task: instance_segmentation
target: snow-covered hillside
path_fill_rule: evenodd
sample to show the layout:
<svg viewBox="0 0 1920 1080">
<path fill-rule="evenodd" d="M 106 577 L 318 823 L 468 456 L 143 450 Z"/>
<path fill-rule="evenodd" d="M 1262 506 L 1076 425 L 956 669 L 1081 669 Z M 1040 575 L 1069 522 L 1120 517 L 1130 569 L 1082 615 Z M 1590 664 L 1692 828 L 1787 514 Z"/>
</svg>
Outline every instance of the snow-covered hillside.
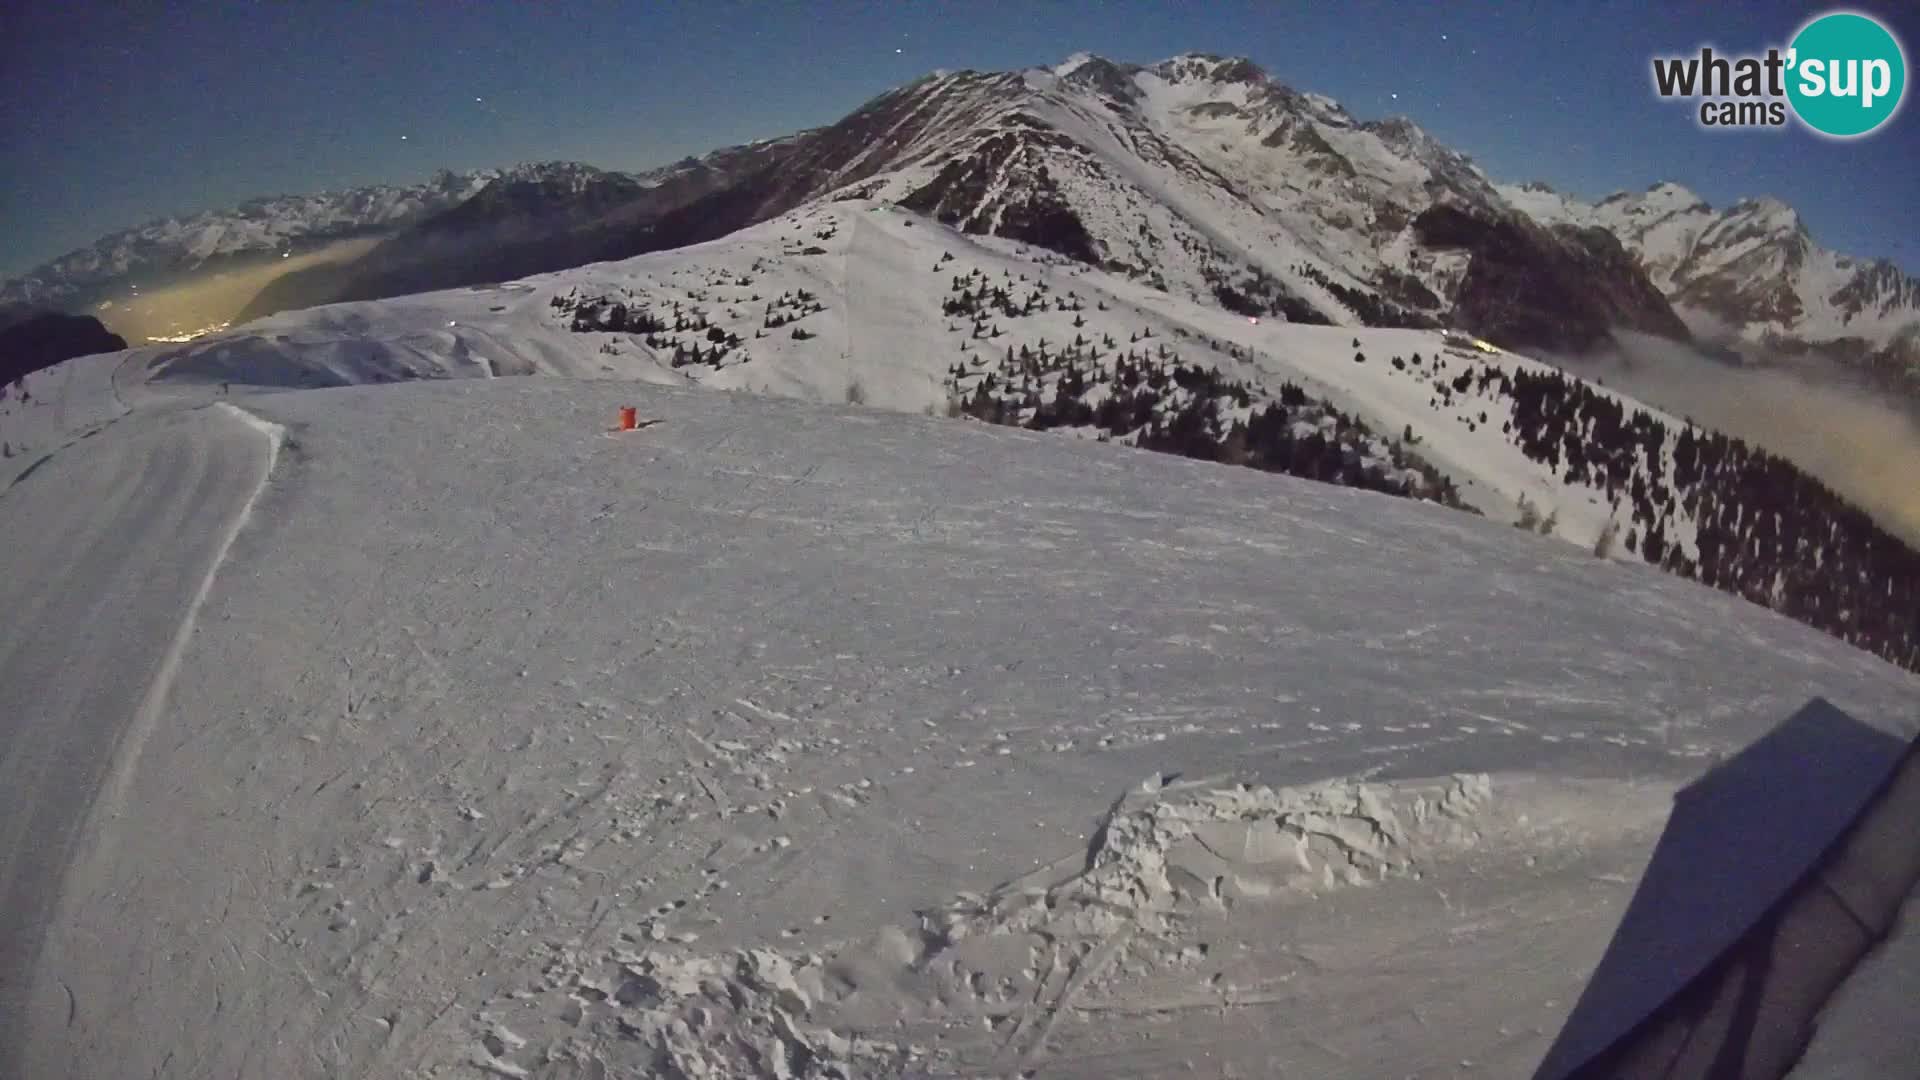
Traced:
<svg viewBox="0 0 1920 1080">
<path fill-rule="evenodd" d="M 217 346 L 93 359 L 41 398 L 91 429 L 0 497 L 0 583 L 37 579 L 36 650 L 0 636 L 0 665 L 85 639 L 88 661 L 0 668 L 0 688 L 33 698 L 46 679 L 69 701 L 145 697 L 51 913 L 17 1046 L 24 1075 L 959 1076 L 1524 1074 L 1540 1059 L 1616 924 L 1676 787 L 1819 693 L 1883 730 L 1912 736 L 1916 677 L 1733 598 L 1440 507 L 1078 440 L 899 413 L 629 382 L 485 378 L 233 397 L 281 435 L 278 452 L 208 409 Z M 167 543 L 238 529 L 185 612 L 59 574 L 61 551 L 104 568 L 108 548 L 25 541 L 93 490 L 188 494 L 214 431 L 272 468 L 241 512 L 175 517 Z M 608 363 L 642 370 L 630 340 L 533 329 L 551 282 L 473 295 L 481 313 L 522 318 L 529 345 L 465 323 L 382 344 L 374 307 L 332 309 L 303 344 L 293 320 L 227 341 L 338 375 L 370 361 L 419 363 L 463 342 L 474 370 L 511 359 L 587 372 L 602 354 L 569 342 L 620 341 Z M 907 323 L 865 339 L 817 281 L 823 307 L 790 323 L 842 342 L 851 369 L 769 333 L 815 381 L 873 374 Z M 800 288 L 748 260 L 765 282 L 727 286 L 663 261 L 624 268 L 633 288 L 704 290 L 716 311 L 738 290 Z M 104 616 L 115 626 L 171 614 L 181 627 L 152 641 L 78 633 Z M 98 536 L 122 536 L 134 501 L 98 498 Z M 790 228 L 793 246 L 862 241 L 850 220 L 832 238 Z M 936 395 L 938 370 L 872 392 Z M 756 359 L 708 375 L 768 379 L 774 368 Z M 605 430 L 623 404 L 647 422 L 627 435 Z M 1059 286 L 1097 295 L 1091 275 Z"/>
<path fill-rule="evenodd" d="M 1570 539 L 1590 547 L 1606 514 L 1594 518 L 1597 495 L 1572 496 L 1542 467 L 1533 470 L 1497 427 L 1477 418 L 1483 396 L 1464 389 L 1449 409 L 1428 404 L 1436 381 L 1482 363 L 1508 371 L 1550 371 L 1525 357 L 1450 344 L 1439 331 L 1374 331 L 1253 319 L 1187 300 L 1012 242 L 963 234 L 873 200 L 836 200 L 700 246 L 492 286 L 292 312 L 166 350 L 141 350 L 147 377 L 306 386 L 477 375 L 559 375 L 684 382 L 840 403 L 851 389 L 872 404 L 908 411 L 940 410 L 976 386 L 985 362 L 1045 341 L 1061 347 L 1084 337 L 1108 357 L 1163 349 L 1256 384 L 1271 397 L 1290 379 L 1396 435 L 1410 427 L 1437 465 L 1475 487 L 1468 499 L 1505 518 L 1523 493 L 1546 510 L 1563 509 Z M 947 304 L 962 292 L 997 290 L 1038 301 L 1031 313 L 948 313 Z M 1404 360 L 1423 353 L 1423 368 Z"/>
<path fill-rule="evenodd" d="M 1534 183 L 1498 189 L 1512 204 L 1542 222 L 1598 226 L 1612 232 L 1641 260 L 1654 281 L 1682 311 L 1698 312 L 1750 344 L 1774 351 L 1823 351 L 1850 362 L 1885 366 L 1887 375 L 1913 380 L 1911 388 L 1920 390 L 1920 283 L 1887 260 L 1859 260 L 1818 245 L 1794 209 L 1773 198 L 1747 199 L 1719 211 L 1678 183 L 1661 183 L 1641 193 L 1618 192 L 1591 204 Z"/>
<path fill-rule="evenodd" d="M 142 379 L 322 386 L 457 376 L 552 374 L 738 389 L 831 402 L 855 399 L 899 411 L 955 413 L 1192 453 L 1240 460 L 1244 443 L 1261 467 L 1464 504 L 1504 521 L 1527 520 L 1582 549 L 1662 565 L 1807 620 L 1905 663 L 1914 648 L 1906 599 L 1918 587 L 1893 545 L 1804 476 L 1612 391 L 1582 383 L 1530 358 L 1431 331 L 1325 327 L 1237 315 L 1010 240 L 967 235 L 878 201 L 843 198 L 815 204 L 709 244 L 492 286 L 290 313 L 175 348 L 139 350 L 132 366 Z M 1838 598 L 1831 590 L 1835 566 L 1854 567 L 1887 591 Z M 1756 491 L 1799 491 L 1778 508 L 1756 502 Z M 1702 515 L 1714 524 L 1707 546 L 1698 534 Z"/>
<path fill-rule="evenodd" d="M 1597 492 L 1573 489 L 1543 465 L 1532 465 L 1485 411 L 1492 398 L 1474 387 L 1448 393 L 1442 407 L 1435 384 L 1476 368 L 1546 372 L 1552 370 L 1522 356 L 1449 344 L 1440 332 L 1310 326 L 1235 315 L 1001 239 L 972 237 L 872 200 L 843 200 L 817 205 L 709 244 L 498 285 L 280 315 L 179 347 L 141 352 L 146 378 L 318 386 L 472 375 L 561 374 L 744 389 L 823 401 L 843 401 L 851 390 L 873 404 L 904 411 L 940 411 L 978 386 L 985 363 L 1045 342 L 1069 349 L 1076 338 L 1093 342 L 1087 356 L 1164 350 L 1248 382 L 1270 398 L 1289 380 L 1359 416 L 1390 437 L 1412 430 L 1424 455 L 1464 487 L 1467 501 L 1509 520 L 1521 495 L 1561 516 L 1564 538 L 1590 548 L 1612 509 Z M 948 301 L 977 289 L 1040 299 L 1030 314 L 948 314 Z"/>
</svg>

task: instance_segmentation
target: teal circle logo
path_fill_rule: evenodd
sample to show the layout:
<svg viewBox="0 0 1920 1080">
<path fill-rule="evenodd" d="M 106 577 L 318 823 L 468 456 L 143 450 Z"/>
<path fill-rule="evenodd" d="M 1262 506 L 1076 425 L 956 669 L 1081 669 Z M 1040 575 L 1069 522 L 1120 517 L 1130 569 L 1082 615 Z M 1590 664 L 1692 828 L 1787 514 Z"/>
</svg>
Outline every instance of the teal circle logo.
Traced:
<svg viewBox="0 0 1920 1080">
<path fill-rule="evenodd" d="M 1798 118 L 1817 132 L 1841 139 L 1867 134 L 1882 125 L 1896 113 L 1905 90 L 1906 61 L 1901 45 L 1889 30 L 1870 17 L 1850 12 L 1835 12 L 1814 19 L 1801 29 L 1789 45 L 1787 95 Z"/>
</svg>

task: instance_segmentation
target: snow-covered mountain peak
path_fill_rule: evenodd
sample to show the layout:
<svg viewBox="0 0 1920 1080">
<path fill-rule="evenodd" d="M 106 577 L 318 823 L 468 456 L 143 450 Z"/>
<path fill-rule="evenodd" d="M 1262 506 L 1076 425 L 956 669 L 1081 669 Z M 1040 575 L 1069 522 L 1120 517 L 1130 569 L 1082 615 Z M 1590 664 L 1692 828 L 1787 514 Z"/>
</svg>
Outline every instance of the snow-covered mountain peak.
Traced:
<svg viewBox="0 0 1920 1080">
<path fill-rule="evenodd" d="M 298 254 L 302 242 L 370 235 L 388 239 L 335 283 L 319 272 L 240 311 L 247 317 L 292 307 L 511 277 L 706 240 L 826 197 L 889 200 L 964 230 L 1032 243 L 1081 262 L 1137 276 L 1174 294 L 1296 320 L 1358 325 L 1461 325 L 1505 343 L 1580 349 L 1619 325 L 1665 334 L 1679 326 L 1668 301 L 1706 308 L 1734 323 L 1767 322 L 1755 335 L 1788 333 L 1813 311 L 1833 333 L 1886 343 L 1911 323 L 1912 278 L 1816 252 L 1797 214 L 1777 200 L 1752 200 L 1719 214 L 1687 187 L 1671 182 L 1589 203 L 1538 182 L 1497 188 L 1473 162 L 1404 116 L 1359 122 L 1331 98 L 1290 88 L 1245 58 L 1190 52 L 1142 66 L 1085 52 L 1021 71 L 940 71 L 881 94 L 834 124 L 714 152 L 635 177 L 568 162 L 534 162 L 478 173 L 439 172 L 421 186 L 257 200 L 224 214 L 162 221 L 112 252 L 81 251 L 51 274 L 10 284 L 0 302 L 85 303 L 74 282 L 126 282 L 149 264 L 187 273 L 224 254 Z M 427 249 L 412 232 L 445 223 L 512 227 L 518 250 L 478 266 L 412 268 Z M 1606 229 L 1631 257 L 1574 230 L 1536 229 L 1533 223 Z M 1525 295 L 1494 302 L 1511 286 Z"/>
<path fill-rule="evenodd" d="M 1600 225 L 1611 228 L 1622 223 L 1642 228 L 1677 215 L 1711 215 L 1715 209 L 1686 185 L 1664 181 L 1648 187 L 1644 192 L 1614 192 L 1590 206 L 1572 199 L 1564 212 L 1573 215 L 1589 215 Z M 1533 214 L 1535 208 L 1524 208 Z"/>
<path fill-rule="evenodd" d="M 1684 185 L 1664 181 L 1638 193 L 1619 191 L 1591 204 L 1532 185 L 1502 186 L 1499 193 L 1512 205 L 1546 224 L 1596 225 L 1611 231 L 1645 268 L 1650 278 L 1676 305 L 1709 315 L 1747 342 L 1772 354 L 1816 351 L 1850 359 L 1891 386 L 1920 393 L 1920 282 L 1885 260 L 1859 260 L 1818 246 L 1798 211 L 1770 195 L 1744 199 L 1720 211 Z"/>
<path fill-rule="evenodd" d="M 1664 181 L 1651 186 L 1640 200 L 1646 205 L 1673 210 L 1690 209 L 1712 209 L 1708 202 L 1685 186 L 1673 181 Z"/>
<path fill-rule="evenodd" d="M 1779 199 L 1768 196 L 1740 200 L 1727 210 L 1725 217 L 1741 221 L 1744 227 L 1755 232 L 1804 243 L 1810 241 L 1810 237 L 1800 216 L 1796 210 Z"/>
<path fill-rule="evenodd" d="M 1141 91 L 1134 79 L 1141 69 L 1135 65 L 1120 63 L 1085 52 L 1075 55 L 1051 70 L 1058 78 L 1060 84 L 1087 89 L 1106 96 L 1118 105 L 1129 105 L 1141 98 Z"/>
<path fill-rule="evenodd" d="M 510 181 L 581 183 L 591 182 L 614 174 L 594 166 L 574 161 L 550 160 L 523 162 L 501 171 L 498 178 Z"/>
<path fill-rule="evenodd" d="M 1099 59 L 1095 54 L 1085 51 L 1077 51 L 1058 64 L 1054 65 L 1050 70 L 1056 75 L 1064 78 L 1072 74 L 1086 63 Z"/>
<path fill-rule="evenodd" d="M 1477 171 L 1467 156 L 1445 146 L 1409 117 L 1398 115 L 1379 120 L 1362 123 L 1359 129 L 1374 134 L 1385 145 L 1397 153 L 1437 168 Z"/>
<path fill-rule="evenodd" d="M 1246 57 L 1228 57 L 1203 53 L 1185 53 L 1161 61 L 1150 68 L 1153 74 L 1171 83 L 1185 83 L 1204 82 L 1220 84 L 1237 83 L 1262 86 L 1270 81 L 1265 71 Z"/>
<path fill-rule="evenodd" d="M 1213 118 L 1231 117 L 1269 124 L 1282 114 L 1301 116 L 1335 127 L 1355 126 L 1353 119 L 1337 102 L 1320 94 L 1302 93 L 1272 78 L 1266 71 L 1247 58 L 1190 52 L 1145 65 L 1115 61 L 1089 52 L 1078 52 L 1056 65 L 1029 70 L 1027 88 L 1042 91 L 1089 89 L 1124 110 L 1152 99 L 1149 108 L 1162 114 L 1187 109 Z"/>
<path fill-rule="evenodd" d="M 1669 212 L 1692 209 L 1712 210 L 1705 200 L 1683 185 L 1669 180 L 1651 185 L 1644 192 L 1615 191 L 1602 198 L 1594 205 L 1598 207 L 1613 207 L 1634 208 L 1642 212 Z M 1544 184 L 1520 185 L 1524 189 L 1548 190 Z"/>
<path fill-rule="evenodd" d="M 1421 256 L 1412 221 L 1424 210 L 1444 201 L 1484 224 L 1513 215 L 1478 168 L 1405 117 L 1359 125 L 1332 99 L 1294 91 L 1243 59 L 1189 53 L 1142 67 L 1078 53 L 1064 62 L 1008 75 L 974 73 L 913 84 L 864 105 L 848 122 L 869 148 L 833 189 L 892 199 L 957 227 L 1025 240 L 1081 260 L 1146 276 L 1181 295 L 1213 300 L 1261 294 L 1265 300 L 1233 302 L 1301 320 L 1427 326 L 1440 316 L 1463 271 L 1461 248 Z M 1522 246 L 1554 245 L 1548 237 L 1532 236 Z M 889 176 L 879 188 L 865 182 L 878 173 Z"/>
<path fill-rule="evenodd" d="M 1308 114 L 1319 123 L 1335 127 L 1353 127 L 1356 122 L 1338 101 L 1325 95 L 1312 92 L 1299 92 L 1296 97 Z"/>
<path fill-rule="evenodd" d="M 639 178 L 624 173 L 570 161 L 539 161 L 520 163 L 499 173 L 485 191 L 490 194 L 504 188 L 537 187 L 546 198 L 574 198 L 601 186 L 610 184 L 622 187 L 641 186 Z"/>
</svg>

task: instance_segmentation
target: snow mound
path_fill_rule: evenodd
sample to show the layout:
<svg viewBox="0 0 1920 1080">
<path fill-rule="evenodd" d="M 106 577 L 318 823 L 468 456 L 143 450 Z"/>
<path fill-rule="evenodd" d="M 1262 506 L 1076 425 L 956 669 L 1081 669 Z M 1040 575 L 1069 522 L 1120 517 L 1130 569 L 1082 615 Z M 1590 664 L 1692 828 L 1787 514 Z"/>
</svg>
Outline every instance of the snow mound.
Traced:
<svg viewBox="0 0 1920 1080">
<path fill-rule="evenodd" d="M 1181 939 L 1185 916 L 1226 917 L 1238 906 L 1308 901 L 1331 892 L 1418 873 L 1420 864 L 1474 847 L 1482 836 L 1476 820 L 1494 801 L 1487 774 L 1461 774 L 1430 782 L 1380 783 L 1347 779 L 1281 788 L 1246 783 L 1165 785 L 1157 775 L 1116 801 L 1091 842 L 1081 869 L 1047 882 L 1061 863 L 1008 883 L 987 896 L 962 894 L 947 905 L 921 912 L 914 927 L 889 926 L 866 938 L 818 953 L 754 947 L 710 954 L 679 947 L 653 922 L 627 935 L 647 948 L 618 947 L 595 964 L 558 949 L 538 991 L 564 993 L 563 1018 L 580 1032 L 547 1048 L 544 1063 L 618 1071 L 635 1067 L 687 1078 L 897 1075 L 928 1067 L 974 1067 L 976 1054 L 1004 1068 L 1037 1061 L 1055 1021 L 1081 992 L 1128 959 L 1136 972 L 1190 966 L 1206 950 Z M 512 1053 L 526 1044 L 485 1012 L 477 1015 L 473 1064 L 503 1075 L 533 1075 Z M 909 1026 L 931 1021 L 949 1030 L 958 1022 L 991 1035 L 985 1045 L 915 1040 Z M 908 1029 L 902 1039 L 875 1039 L 851 1033 Z"/>
<path fill-rule="evenodd" d="M 1476 836 L 1467 822 L 1490 798 L 1491 780 L 1483 774 L 1453 776 L 1438 786 L 1413 786 L 1342 780 L 1293 789 L 1246 785 L 1202 790 L 1174 800 L 1132 792 L 1118 803 L 1089 854 L 1089 871 L 1075 882 L 1078 896 L 1105 911 L 1158 912 L 1193 904 L 1227 906 L 1241 900 L 1287 895 L 1313 895 L 1347 886 L 1360 886 L 1409 871 L 1424 853 L 1471 846 Z"/>
<path fill-rule="evenodd" d="M 608 1070 L 608 1074 L 663 1075 L 705 1080 L 739 1077 L 841 1077 L 900 1071 L 914 1056 L 889 1043 L 842 1035 L 804 1020 L 811 1009 L 830 994 L 820 957 L 761 948 L 716 955 L 619 950 L 599 973 L 574 979 L 562 1014 L 595 1033 L 590 1039 L 571 1039 L 548 1051 L 545 1062 Z M 480 1037 L 470 1063 L 507 1076 L 532 1075 L 510 1059 L 526 1040 L 503 1036 L 491 1015 L 479 1016 Z"/>
</svg>

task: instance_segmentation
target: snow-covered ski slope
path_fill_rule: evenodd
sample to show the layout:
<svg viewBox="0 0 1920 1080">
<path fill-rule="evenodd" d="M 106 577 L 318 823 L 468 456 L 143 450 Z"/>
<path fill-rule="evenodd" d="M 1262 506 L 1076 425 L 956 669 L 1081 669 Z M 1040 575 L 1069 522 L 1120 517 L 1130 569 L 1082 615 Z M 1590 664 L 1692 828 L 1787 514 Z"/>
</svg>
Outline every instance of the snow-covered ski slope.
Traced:
<svg viewBox="0 0 1920 1080">
<path fill-rule="evenodd" d="M 1880 728 L 1911 736 L 1920 680 L 1814 631 L 1687 582 L 1431 505 L 1096 443 L 879 410 L 613 381 L 473 379 L 237 397 L 286 435 L 275 466 L 205 594 L 138 757 L 115 761 L 117 816 L 96 821 L 40 952 L 22 1075 L 526 1076 L 1287 1075 L 1524 1075 L 1538 1060 L 1603 949 L 1664 818 L 1666 795 L 1818 693 Z M 121 386 L 132 413 L 53 457 L 70 469 L 133 453 L 153 426 L 215 420 L 163 383 Z M 446 329 L 486 361 L 593 362 L 556 329 L 503 346 L 511 321 Z M 0 583 L 40 520 L 21 516 L 49 464 L 0 497 Z M 72 664 L 36 668 L 44 680 L 125 682 L 128 671 L 89 665 L 80 641 Z M 376 332 L 379 306 L 319 313 L 366 319 L 362 355 L 405 356 Z M 73 576 L 70 603 L 138 605 Z M 627 435 L 606 432 L 623 404 L 653 423 Z M 837 354 L 810 356 L 821 393 Z M 752 385 L 759 361 L 719 372 Z M 343 345 L 317 364 L 360 363 Z"/>
<path fill-rule="evenodd" d="M 55 906 L 66 862 L 76 853 L 96 791 L 113 789 L 114 748 L 131 746 L 147 733 L 186 645 L 192 607 L 271 466 L 268 447 L 245 414 L 227 410 L 212 415 L 178 415 L 121 429 L 108 425 L 39 461 L 19 485 L 0 479 L 2 513 L 8 521 L 4 623 L 0 623 L 0 796 L 0 1007 L 0 1028 L 16 1031 L 42 926 Z M 0 1075 L 9 1073 L 6 1052 L 0 1052 Z"/>
<path fill-rule="evenodd" d="M 824 202 L 711 243 L 502 284 L 284 314 L 178 348 L 140 351 L 144 371 L 163 380 L 224 380 L 314 386 L 425 378 L 543 373 L 739 389 L 839 403 L 856 384 L 868 403 L 901 411 L 946 410 L 953 364 L 998 359 L 1010 349 L 1112 339 L 1109 358 L 1135 344 L 1143 352 L 1164 346 L 1185 362 L 1207 365 L 1274 395 L 1289 380 L 1361 418 L 1386 437 L 1415 436 L 1413 450 L 1460 484 L 1464 500 L 1498 519 L 1513 520 L 1521 497 L 1557 519 L 1556 537 L 1590 550 L 1610 519 L 1624 529 L 1626 517 L 1605 489 L 1528 458 L 1502 428 L 1511 403 L 1477 386 L 1455 391 L 1449 384 L 1470 370 L 1554 371 L 1522 355 L 1446 347 L 1440 332 L 1311 326 L 1237 316 L 1005 240 L 969 236 L 869 199 Z M 969 318 L 942 314 L 961 275 L 973 275 L 969 288 L 1004 287 L 1014 299 L 1043 295 L 1040 310 L 1020 318 L 989 317 L 989 337 L 974 337 Z M 570 331 L 578 301 L 700 321 L 702 327 L 673 334 Z M 721 360 L 673 365 L 675 349 L 720 347 L 715 332 L 738 335 Z M 1691 554 L 1694 523 L 1678 505 L 1667 522 L 1669 540 Z M 1685 424 L 1634 401 L 1626 406 L 1662 418 L 1671 433 L 1660 470 L 1670 478 L 1672 445 Z M 1614 557 L 1635 557 L 1616 543 Z M 1056 308 L 1072 296 L 1077 309 Z"/>
</svg>

